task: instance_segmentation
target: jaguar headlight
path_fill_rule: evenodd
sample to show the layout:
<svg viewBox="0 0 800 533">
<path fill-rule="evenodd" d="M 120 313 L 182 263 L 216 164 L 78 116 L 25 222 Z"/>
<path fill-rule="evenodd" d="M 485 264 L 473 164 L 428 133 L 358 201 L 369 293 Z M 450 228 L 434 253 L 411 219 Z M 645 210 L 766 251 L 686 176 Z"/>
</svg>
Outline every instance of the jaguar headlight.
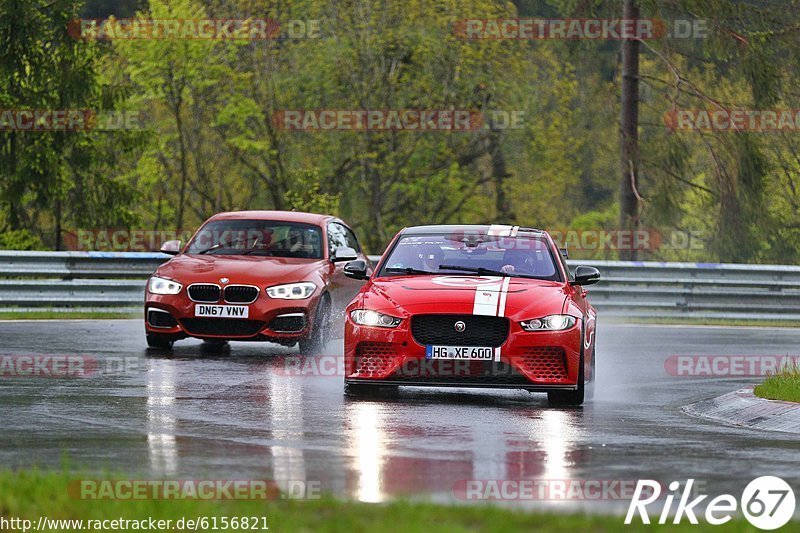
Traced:
<svg viewBox="0 0 800 533">
<path fill-rule="evenodd" d="M 365 326 L 389 328 L 394 328 L 400 325 L 402 319 L 389 315 L 370 310 L 355 310 L 350 313 L 351 318 L 356 324 Z"/>
<path fill-rule="evenodd" d="M 520 326 L 526 331 L 558 331 L 572 328 L 576 324 L 577 320 L 574 316 L 557 314 L 558 315 L 550 315 L 543 318 L 524 321 L 520 322 Z"/>
</svg>

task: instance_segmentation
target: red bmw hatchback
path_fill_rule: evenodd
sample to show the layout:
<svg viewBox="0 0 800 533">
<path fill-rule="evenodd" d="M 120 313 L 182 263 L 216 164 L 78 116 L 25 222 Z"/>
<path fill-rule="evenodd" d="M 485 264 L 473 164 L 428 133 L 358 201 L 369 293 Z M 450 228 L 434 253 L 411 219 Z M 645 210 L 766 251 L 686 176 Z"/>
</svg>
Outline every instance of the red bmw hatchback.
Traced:
<svg viewBox="0 0 800 533">
<path fill-rule="evenodd" d="M 158 268 L 147 284 L 145 307 L 145 327 L 149 347 L 170 348 L 174 341 L 192 336 L 217 345 L 229 340 L 269 341 L 291 346 L 298 343 L 303 353 L 318 350 L 329 335 L 333 317 L 339 315 L 364 282 L 344 276 L 345 261 L 359 260 L 369 265 L 354 233 L 345 223 L 335 217 L 307 213 L 272 211 L 243 211 L 217 214 L 206 221 L 184 247 L 178 240 L 164 243 L 161 251 L 176 256 Z"/>
<path fill-rule="evenodd" d="M 598 282 L 600 273 L 593 267 L 579 266 L 571 275 L 563 256 L 548 233 L 535 229 L 496 225 L 490 226 L 423 226 L 404 229 L 394 238 L 372 276 L 364 260 L 349 262 L 344 272 L 355 279 L 369 279 L 346 311 L 345 344 L 345 391 L 351 395 L 388 385 L 514 388 L 548 393 L 550 403 L 580 405 L 589 394 L 595 377 L 595 310 L 587 300 L 583 286 Z"/>
</svg>

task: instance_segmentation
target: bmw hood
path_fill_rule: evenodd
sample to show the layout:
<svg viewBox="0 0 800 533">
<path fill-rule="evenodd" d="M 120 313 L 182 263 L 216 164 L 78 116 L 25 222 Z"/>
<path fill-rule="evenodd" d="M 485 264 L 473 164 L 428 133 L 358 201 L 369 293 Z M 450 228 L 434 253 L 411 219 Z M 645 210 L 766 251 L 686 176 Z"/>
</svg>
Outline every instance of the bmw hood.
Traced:
<svg viewBox="0 0 800 533">
<path fill-rule="evenodd" d="M 264 283 L 286 283 L 305 280 L 312 273 L 324 266 L 325 260 L 318 260 L 256 256 L 210 255 L 179 255 L 157 268 L 156 275 L 172 279 L 184 284 L 197 283 L 218 283 L 221 278 L 227 278 L 231 284 L 239 283 L 260 285 Z"/>
</svg>

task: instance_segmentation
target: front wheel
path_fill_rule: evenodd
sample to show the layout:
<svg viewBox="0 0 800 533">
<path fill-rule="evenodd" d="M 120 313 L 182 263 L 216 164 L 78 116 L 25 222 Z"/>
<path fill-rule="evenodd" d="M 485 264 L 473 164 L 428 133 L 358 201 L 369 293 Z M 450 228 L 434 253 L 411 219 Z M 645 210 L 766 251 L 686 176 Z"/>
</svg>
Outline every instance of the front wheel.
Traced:
<svg viewBox="0 0 800 533">
<path fill-rule="evenodd" d="M 344 387 L 344 394 L 349 397 L 372 397 L 388 395 L 389 396 L 396 394 L 399 388 L 398 386 L 394 385 L 366 384 L 364 383 L 346 383 Z"/>
<path fill-rule="evenodd" d="M 362 384 L 345 384 L 344 389 L 344 395 L 351 397 L 362 397 L 371 396 L 377 393 L 377 389 L 374 385 Z"/>
<path fill-rule="evenodd" d="M 586 397 L 586 389 L 584 367 L 584 356 L 582 349 L 579 364 L 579 372 L 577 381 L 578 385 L 577 390 L 566 390 L 552 391 L 548 392 L 548 403 L 553 406 L 579 406 L 583 404 Z"/>
<path fill-rule="evenodd" d="M 311 330 L 308 336 L 299 340 L 299 349 L 301 354 L 308 355 L 313 355 L 321 351 L 325 344 L 330 320 L 331 304 L 329 298 L 324 296 L 319 304 L 314 319 L 311 325 Z"/>
<path fill-rule="evenodd" d="M 148 333 L 146 336 L 147 345 L 151 348 L 165 350 L 171 350 L 173 344 L 173 340 L 166 336 L 152 333 Z"/>
<path fill-rule="evenodd" d="M 585 385 L 585 400 L 590 400 L 594 398 L 595 390 L 595 386 L 597 378 L 596 371 L 596 350 L 593 345 L 592 352 L 592 357 L 590 365 L 590 373 L 588 382 Z"/>
</svg>

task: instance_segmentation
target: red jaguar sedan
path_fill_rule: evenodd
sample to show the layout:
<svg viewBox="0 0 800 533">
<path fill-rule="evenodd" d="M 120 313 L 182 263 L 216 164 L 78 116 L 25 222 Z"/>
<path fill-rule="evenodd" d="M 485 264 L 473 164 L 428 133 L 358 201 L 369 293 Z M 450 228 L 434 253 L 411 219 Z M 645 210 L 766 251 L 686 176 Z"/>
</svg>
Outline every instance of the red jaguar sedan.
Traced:
<svg viewBox="0 0 800 533">
<path fill-rule="evenodd" d="M 317 351 L 329 336 L 333 316 L 342 311 L 364 282 L 344 276 L 343 267 L 346 261 L 359 260 L 370 270 L 368 259 L 363 253 L 354 232 L 343 221 L 331 216 L 293 212 L 269 211 L 244 211 L 217 214 L 206 221 L 184 247 L 179 241 L 165 242 L 160 251 L 176 256 L 158 268 L 146 286 L 145 323 L 147 342 L 150 347 L 169 349 L 174 341 L 188 337 L 199 338 L 214 344 L 222 344 L 229 340 L 274 342 L 289 346 L 299 343 L 302 353 Z"/>
<path fill-rule="evenodd" d="M 583 286 L 598 282 L 600 275 L 595 268 L 580 265 L 572 275 L 561 252 L 547 232 L 530 228 L 494 225 L 490 226 L 422 226 L 403 229 L 392 241 L 372 276 L 364 260 L 349 261 L 344 272 L 354 279 L 369 280 L 346 309 L 345 342 L 345 392 L 352 396 L 386 386 L 410 386 L 514 388 L 547 393 L 550 404 L 580 405 L 590 395 L 595 375 L 595 309 L 588 303 Z"/>
</svg>

